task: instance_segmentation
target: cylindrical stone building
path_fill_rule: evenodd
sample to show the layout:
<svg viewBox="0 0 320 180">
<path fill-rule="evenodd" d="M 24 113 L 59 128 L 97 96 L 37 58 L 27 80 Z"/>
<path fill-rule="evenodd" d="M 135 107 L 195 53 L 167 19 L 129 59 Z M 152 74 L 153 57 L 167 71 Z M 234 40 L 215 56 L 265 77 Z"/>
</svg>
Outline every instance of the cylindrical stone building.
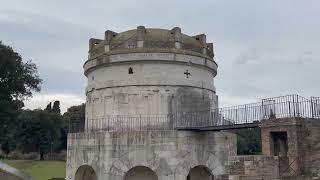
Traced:
<svg viewBox="0 0 320 180">
<path fill-rule="evenodd" d="M 86 90 L 86 113 L 85 132 L 69 134 L 68 141 L 68 155 L 67 180 L 134 180 L 139 179 L 179 180 L 212 179 L 214 175 L 222 175 L 224 171 L 223 163 L 227 156 L 234 155 L 236 151 L 234 135 L 227 133 L 180 131 L 175 130 L 173 124 L 187 119 L 196 122 L 201 114 L 206 114 L 205 120 L 210 120 L 212 110 L 218 108 L 218 100 L 214 84 L 214 78 L 217 73 L 217 65 L 214 58 L 213 43 L 207 43 L 205 34 L 189 36 L 182 33 L 180 28 L 176 27 L 170 30 L 147 28 L 140 26 L 135 29 L 119 33 L 107 30 L 104 39 L 89 39 L 89 56 L 84 65 L 84 72 L 89 81 Z M 195 119 L 181 115 L 188 114 L 196 114 Z"/>
<path fill-rule="evenodd" d="M 89 59 L 85 62 L 84 67 L 85 74 L 88 79 L 88 85 L 86 91 L 87 100 L 86 103 L 86 127 L 90 129 L 101 128 L 105 123 L 105 119 L 110 116 L 121 115 L 127 115 L 131 117 L 139 115 L 149 115 L 154 117 L 157 115 L 169 115 L 184 112 L 207 112 L 218 107 L 218 103 L 214 83 L 214 78 L 217 73 L 217 65 L 214 60 L 213 43 L 206 43 L 206 36 L 202 34 L 194 36 L 189 36 L 181 33 L 181 29 L 176 27 L 171 30 L 159 29 L 147 29 L 140 25 L 137 29 L 126 31 L 121 33 L 117 33 L 110 31 L 106 31 L 104 40 L 96 39 L 90 39 L 89 46 Z"/>
</svg>

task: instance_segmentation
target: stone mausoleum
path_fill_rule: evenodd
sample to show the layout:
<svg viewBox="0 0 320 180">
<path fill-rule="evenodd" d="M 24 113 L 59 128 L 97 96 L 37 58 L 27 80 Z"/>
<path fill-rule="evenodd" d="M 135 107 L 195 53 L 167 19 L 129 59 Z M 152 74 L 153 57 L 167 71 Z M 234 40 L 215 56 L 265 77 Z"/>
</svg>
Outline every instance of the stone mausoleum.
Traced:
<svg viewBox="0 0 320 180">
<path fill-rule="evenodd" d="M 85 124 L 81 132 L 69 134 L 68 139 L 67 168 L 66 180 L 206 180 L 219 179 L 221 175 L 226 174 L 225 163 L 228 157 L 237 155 L 236 135 L 225 132 L 215 132 L 179 131 L 177 127 L 191 128 L 206 121 L 216 114 L 212 110 L 218 108 L 218 100 L 214 83 L 214 78 L 217 73 L 217 65 L 214 59 L 213 43 L 207 43 L 205 34 L 190 36 L 182 33 L 180 28 L 176 27 L 171 30 L 147 28 L 140 26 L 135 29 L 119 33 L 107 30 L 103 39 L 90 39 L 88 60 L 84 63 L 84 73 L 89 81 L 86 90 L 86 117 Z"/>
</svg>

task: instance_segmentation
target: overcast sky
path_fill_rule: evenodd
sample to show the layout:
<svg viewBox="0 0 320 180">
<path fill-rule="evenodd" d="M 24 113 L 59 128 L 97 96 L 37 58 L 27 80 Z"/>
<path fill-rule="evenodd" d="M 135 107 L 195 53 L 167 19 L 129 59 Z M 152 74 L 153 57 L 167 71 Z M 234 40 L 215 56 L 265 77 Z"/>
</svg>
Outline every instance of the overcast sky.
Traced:
<svg viewBox="0 0 320 180">
<path fill-rule="evenodd" d="M 221 106 L 226 106 L 252 102 L 264 97 L 276 96 L 296 93 L 306 96 L 320 96 L 320 1 L 316 0 L 269 0 L 265 1 L 247 0 L 206 0 L 202 1 L 176 0 L 124 0 L 56 0 L 52 1 L 36 0 L 0 0 L 0 39 L 4 44 L 12 46 L 26 60 L 30 59 L 37 64 L 40 76 L 43 80 L 42 91 L 25 102 L 27 108 L 44 108 L 48 102 L 57 99 L 61 101 L 62 110 L 65 111 L 67 107 L 80 104 L 85 100 L 84 90 L 86 83 L 82 66 L 87 57 L 88 45 L 88 39 L 92 37 L 104 38 L 104 31 L 108 29 L 119 32 L 135 28 L 140 25 L 157 28 L 172 28 L 178 25 L 185 34 L 192 35 L 203 33 L 207 34 L 207 41 L 214 43 L 216 58 L 219 67 L 216 82 L 217 92 Z"/>
</svg>

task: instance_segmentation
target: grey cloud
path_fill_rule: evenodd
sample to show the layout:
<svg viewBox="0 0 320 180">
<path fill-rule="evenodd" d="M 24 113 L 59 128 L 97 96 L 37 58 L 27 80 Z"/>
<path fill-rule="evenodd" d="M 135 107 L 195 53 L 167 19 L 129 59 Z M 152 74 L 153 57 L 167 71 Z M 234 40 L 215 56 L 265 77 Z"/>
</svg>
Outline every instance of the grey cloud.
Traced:
<svg viewBox="0 0 320 180">
<path fill-rule="evenodd" d="M 151 0 L 115 0 L 101 1 L 73 0 L 67 1 L 63 0 L 49 1 L 33 0 L 27 1 L 12 0 L 1 3 L 0 11 L 0 40 L 7 44 L 11 45 L 20 52 L 25 59 L 31 59 L 38 65 L 40 74 L 44 80 L 43 89 L 44 93 L 70 93 L 83 96 L 85 81 L 82 70 L 82 66 L 87 57 L 88 41 L 90 37 L 103 38 L 104 31 L 108 29 L 120 32 L 141 25 L 149 27 L 171 28 L 175 26 L 181 26 L 183 33 L 190 34 L 206 33 L 208 41 L 215 43 L 216 60 L 219 66 L 219 71 L 216 80 L 217 92 L 226 96 L 238 99 L 252 99 L 258 97 L 273 96 L 297 92 L 303 95 L 317 95 L 319 88 L 320 77 L 316 75 L 320 66 L 319 44 L 320 40 L 320 25 L 315 18 L 320 16 L 319 6 L 320 2 L 316 0 L 301 1 L 295 0 L 282 0 L 259 1 L 245 0 L 240 1 L 228 0 L 221 1 L 215 0 L 205 0 L 198 2 L 191 1 Z"/>
<path fill-rule="evenodd" d="M 82 71 L 76 71 L 74 72 L 66 70 L 46 67 L 47 68 L 39 68 L 39 73 L 41 77 L 44 81 L 43 82 L 43 86 L 42 91 L 58 94 L 64 94 L 62 93 L 69 94 L 84 95 L 85 83 L 86 83 L 85 78 Z"/>
<path fill-rule="evenodd" d="M 239 57 L 235 59 L 235 63 L 238 64 L 244 64 L 259 63 L 257 62 L 261 60 L 261 57 L 262 55 L 260 50 L 256 48 L 254 48 L 245 53 L 239 56 Z"/>
<path fill-rule="evenodd" d="M 235 64 L 243 65 L 244 64 L 266 64 L 264 65 L 273 64 L 279 65 L 280 64 L 298 64 L 311 63 L 313 60 L 314 56 L 312 52 L 313 51 L 308 51 L 296 52 L 295 49 L 290 50 L 284 49 L 286 48 L 275 50 L 277 49 L 271 48 L 264 48 L 262 49 L 254 48 L 246 51 L 239 55 L 234 61 Z"/>
<path fill-rule="evenodd" d="M 299 56 L 296 60 L 296 62 L 301 64 L 304 63 L 309 63 L 313 61 L 313 59 L 312 55 L 313 55 L 312 51 L 307 51 L 303 52 L 303 54 Z"/>
</svg>

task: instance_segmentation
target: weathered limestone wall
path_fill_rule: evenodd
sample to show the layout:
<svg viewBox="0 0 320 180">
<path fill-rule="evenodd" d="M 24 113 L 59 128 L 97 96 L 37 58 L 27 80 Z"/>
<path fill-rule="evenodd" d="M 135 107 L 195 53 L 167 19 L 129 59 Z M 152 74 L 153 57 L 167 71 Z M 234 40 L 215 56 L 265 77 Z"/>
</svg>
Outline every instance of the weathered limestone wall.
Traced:
<svg viewBox="0 0 320 180">
<path fill-rule="evenodd" d="M 226 163 L 226 171 L 229 176 L 229 180 L 270 180 L 274 180 L 279 178 L 279 161 L 277 156 L 263 156 L 258 155 L 256 156 L 237 156 L 229 157 L 228 161 Z"/>
<path fill-rule="evenodd" d="M 207 113 L 218 107 L 218 100 L 214 83 L 214 79 L 217 67 L 215 63 L 206 58 L 189 55 L 169 53 L 160 53 L 155 51 L 154 53 L 140 53 L 114 54 L 103 60 L 104 64 L 100 64 L 95 60 L 91 60 L 84 65 L 85 72 L 88 79 L 88 85 L 86 89 L 86 129 L 97 130 L 104 124 L 109 124 L 106 119 L 110 116 L 125 115 L 133 116 L 142 115 L 148 115 L 152 118 L 156 115 L 164 115 L 185 112 L 203 112 Z M 99 129 L 107 129 L 104 127 Z"/>
<path fill-rule="evenodd" d="M 87 118 L 90 119 L 105 117 L 108 115 L 136 115 L 140 114 L 145 115 L 160 115 L 178 112 L 198 112 L 209 111 L 209 110 L 217 107 L 217 97 L 214 93 L 204 89 L 187 87 L 157 86 L 131 86 L 129 87 L 118 87 L 110 89 L 106 89 L 92 92 L 87 95 L 86 112 Z"/>
<path fill-rule="evenodd" d="M 114 59 L 110 62 L 108 66 L 100 66 L 87 73 L 88 81 L 88 85 L 86 91 L 87 98 L 86 105 L 86 117 L 89 119 L 103 117 L 107 115 L 147 114 L 166 114 L 174 112 L 195 112 L 204 111 L 218 107 L 218 101 L 215 93 L 214 78 L 215 74 L 205 67 L 206 62 L 205 59 L 188 55 L 177 55 L 169 53 L 137 53 L 135 54 L 125 54 L 115 55 Z M 133 74 L 128 74 L 129 67 L 133 70 Z M 194 103 L 187 102 L 189 100 Z"/>
<path fill-rule="evenodd" d="M 75 180 L 75 176 L 77 169 L 83 165 L 88 165 L 94 169 L 98 180 L 107 179 L 118 180 L 122 180 L 127 172 L 134 167 L 141 166 L 149 168 L 157 174 L 159 180 L 186 180 L 191 168 L 198 166 L 203 166 L 208 168 L 213 175 L 221 175 L 225 174 L 224 164 L 229 156 L 235 156 L 237 151 L 236 146 L 236 135 L 224 132 L 207 132 L 173 131 L 141 131 L 139 132 L 98 132 L 69 134 L 68 139 L 67 170 L 66 180 Z"/>
</svg>

